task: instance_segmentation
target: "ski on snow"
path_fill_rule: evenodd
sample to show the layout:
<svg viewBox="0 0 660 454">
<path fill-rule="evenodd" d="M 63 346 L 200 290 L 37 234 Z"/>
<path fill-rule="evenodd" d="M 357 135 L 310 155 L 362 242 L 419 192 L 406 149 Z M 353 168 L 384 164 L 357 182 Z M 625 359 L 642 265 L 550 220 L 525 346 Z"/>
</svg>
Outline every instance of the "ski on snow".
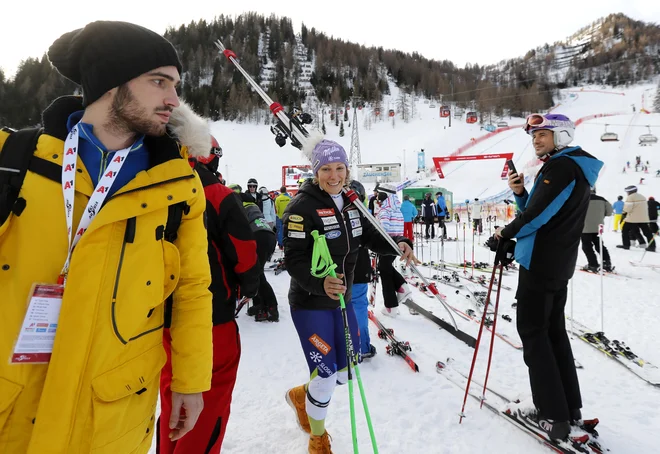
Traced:
<svg viewBox="0 0 660 454">
<path fill-rule="evenodd" d="M 420 307 L 420 306 L 413 301 L 409 300 L 403 303 L 415 311 L 438 324 L 443 328 L 447 329 L 436 320 L 437 318 L 432 312 Z M 464 312 L 453 306 L 449 305 L 450 308 L 457 314 L 463 318 L 479 324 L 481 323 L 481 319 L 472 314 Z M 520 350 L 522 349 L 522 344 L 501 333 L 496 332 L 495 335 L 502 340 L 514 348 Z M 455 334 L 454 335 L 465 342 L 473 348 L 476 344 L 476 339 L 464 333 L 462 334 L 466 335 L 462 338 Z M 419 285 L 412 281 L 410 282 L 426 294 L 425 290 L 421 284 Z M 488 331 L 492 332 L 492 328 L 486 324 L 485 327 Z M 438 319 L 442 322 L 447 323 L 442 320 Z"/>
<path fill-rule="evenodd" d="M 508 409 L 502 410 L 495 405 L 490 403 L 484 396 L 470 389 L 468 394 L 491 411 L 506 420 L 519 429 L 526 433 L 545 446 L 557 453 L 563 454 L 586 453 L 602 454 L 604 450 L 595 439 L 597 432 L 591 428 L 591 434 L 583 433 L 579 435 L 571 435 L 567 440 L 559 441 L 550 440 L 545 431 L 522 416 L 519 412 Z M 450 366 L 451 362 L 445 363 L 438 361 L 436 365 L 436 371 L 462 390 L 466 387 L 467 379 L 465 374 Z M 505 404 L 513 404 L 518 403 L 509 399 L 504 393 L 495 392 L 488 386 L 487 391 L 501 400 Z M 597 424 L 598 420 L 592 420 L 592 428 Z M 473 383 L 483 389 L 474 379 Z"/>
<path fill-rule="evenodd" d="M 406 353 L 411 351 L 412 349 L 407 341 L 405 342 L 398 340 L 394 335 L 393 329 L 386 328 L 375 315 L 372 310 L 368 310 L 368 318 L 375 324 L 378 329 L 378 337 L 389 342 L 389 343 L 386 349 L 387 354 L 391 356 L 397 355 L 402 357 L 414 372 L 419 372 L 419 368 L 415 361 Z"/>
<path fill-rule="evenodd" d="M 629 347 L 623 342 L 616 340 L 610 340 L 604 333 L 591 330 L 579 322 L 567 316 L 566 318 L 572 322 L 572 331 L 582 340 L 603 353 L 625 367 L 633 373 L 645 381 L 654 386 L 660 387 L 660 369 L 654 365 L 633 353 Z"/>
<path fill-rule="evenodd" d="M 402 303 L 438 325 L 443 329 L 458 339 L 464 342 L 470 347 L 475 348 L 476 346 L 476 339 L 463 331 L 454 328 L 452 325 L 428 311 L 420 306 L 410 299 L 409 299 Z"/>
</svg>

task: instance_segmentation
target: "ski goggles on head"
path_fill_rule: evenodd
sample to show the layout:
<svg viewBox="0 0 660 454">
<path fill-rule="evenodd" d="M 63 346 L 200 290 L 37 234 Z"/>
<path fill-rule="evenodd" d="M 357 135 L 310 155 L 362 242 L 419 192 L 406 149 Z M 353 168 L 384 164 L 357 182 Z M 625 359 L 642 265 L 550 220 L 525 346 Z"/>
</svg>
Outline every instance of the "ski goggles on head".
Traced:
<svg viewBox="0 0 660 454">
<path fill-rule="evenodd" d="M 529 134 L 530 130 L 562 128 L 576 128 L 572 121 L 568 120 L 554 119 L 549 119 L 542 115 L 542 114 L 530 114 L 526 119 L 524 127 L 525 132 Z"/>
<path fill-rule="evenodd" d="M 543 115 L 535 113 L 536 114 L 531 114 L 527 116 L 523 129 L 528 133 L 531 128 L 539 128 L 544 126 L 548 124 L 548 121 Z"/>
</svg>

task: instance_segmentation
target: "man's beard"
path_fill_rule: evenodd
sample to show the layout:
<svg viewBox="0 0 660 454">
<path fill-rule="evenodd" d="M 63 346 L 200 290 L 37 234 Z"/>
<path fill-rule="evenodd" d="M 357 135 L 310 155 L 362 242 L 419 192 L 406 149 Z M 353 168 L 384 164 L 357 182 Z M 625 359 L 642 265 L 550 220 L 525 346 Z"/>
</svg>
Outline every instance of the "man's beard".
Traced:
<svg viewBox="0 0 660 454">
<path fill-rule="evenodd" d="M 126 84 L 119 86 L 111 105 L 107 122 L 105 126 L 108 130 L 121 134 L 141 134 L 151 136 L 161 136 L 165 134 L 166 130 L 166 125 L 149 119 L 151 115 L 147 110 L 139 104 Z M 163 107 L 160 111 L 166 112 L 171 112 L 171 109 Z"/>
</svg>

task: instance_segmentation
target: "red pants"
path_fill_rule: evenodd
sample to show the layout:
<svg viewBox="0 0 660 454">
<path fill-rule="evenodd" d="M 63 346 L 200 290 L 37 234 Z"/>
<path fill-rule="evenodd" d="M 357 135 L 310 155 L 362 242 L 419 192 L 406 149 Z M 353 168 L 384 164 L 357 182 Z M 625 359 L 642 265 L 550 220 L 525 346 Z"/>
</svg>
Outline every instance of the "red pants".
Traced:
<svg viewBox="0 0 660 454">
<path fill-rule="evenodd" d="M 213 326 L 213 365 L 211 389 L 203 394 L 204 408 L 193 430 L 176 442 L 172 442 L 169 438 L 169 420 L 171 412 L 171 383 L 172 375 L 171 352 L 171 338 L 169 329 L 164 330 L 164 337 L 163 341 L 167 356 L 167 362 L 162 371 L 160 387 L 161 405 L 161 412 L 158 424 L 157 449 L 158 454 L 193 454 L 220 453 L 221 447 L 230 413 L 230 406 L 241 353 L 240 338 L 236 321 Z"/>
<path fill-rule="evenodd" d="M 404 236 L 411 240 L 412 241 L 414 241 L 413 230 L 413 222 L 404 222 Z"/>
</svg>

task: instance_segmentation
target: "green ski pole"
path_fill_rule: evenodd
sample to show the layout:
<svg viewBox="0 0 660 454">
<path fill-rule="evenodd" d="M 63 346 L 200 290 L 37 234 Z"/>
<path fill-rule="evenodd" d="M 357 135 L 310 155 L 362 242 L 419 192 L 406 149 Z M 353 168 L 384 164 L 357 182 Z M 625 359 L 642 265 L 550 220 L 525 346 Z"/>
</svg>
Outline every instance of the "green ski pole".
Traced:
<svg viewBox="0 0 660 454">
<path fill-rule="evenodd" d="M 348 321 L 344 296 L 339 294 L 340 304 L 345 332 L 345 336 L 347 353 L 347 362 L 349 393 L 351 422 L 352 434 L 354 453 L 358 454 L 357 436 L 355 416 L 354 398 L 351 368 L 352 364 L 354 368 L 369 430 L 374 454 L 378 454 L 378 449 L 372 422 L 360 373 L 357 363 L 352 362 L 355 357 Z M 329 276 L 336 278 L 335 269 L 337 265 L 333 262 L 327 245 L 325 236 L 318 233 L 318 231 L 313 231 L 311 234 L 314 240 L 314 245 L 312 255 L 312 262 L 311 273 L 313 277 L 322 278 Z"/>
</svg>

